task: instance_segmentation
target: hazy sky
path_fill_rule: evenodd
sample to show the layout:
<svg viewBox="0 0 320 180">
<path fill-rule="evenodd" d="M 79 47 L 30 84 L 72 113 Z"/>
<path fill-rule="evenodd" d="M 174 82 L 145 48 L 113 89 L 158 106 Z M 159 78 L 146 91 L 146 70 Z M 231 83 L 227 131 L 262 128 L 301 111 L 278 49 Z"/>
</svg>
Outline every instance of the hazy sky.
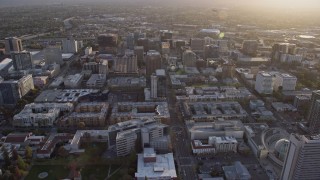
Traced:
<svg viewBox="0 0 320 180">
<path fill-rule="evenodd" d="M 89 3 L 96 2 L 108 2 L 112 1 L 117 2 L 128 2 L 132 3 L 137 2 L 144 2 L 145 4 L 157 2 L 162 4 L 169 3 L 177 3 L 180 5 L 193 5 L 200 6 L 198 5 L 209 6 L 214 6 L 216 5 L 230 7 L 248 7 L 253 8 L 257 7 L 261 8 L 261 7 L 281 9 L 301 9 L 301 8 L 305 9 L 307 8 L 320 9 L 320 0 L 0 0 L 0 6 L 8 6 L 8 5 L 12 6 L 16 5 L 20 6 L 27 5 L 55 3 L 59 3 L 63 2 L 67 3 L 74 2 L 74 3 L 85 2 Z"/>
</svg>

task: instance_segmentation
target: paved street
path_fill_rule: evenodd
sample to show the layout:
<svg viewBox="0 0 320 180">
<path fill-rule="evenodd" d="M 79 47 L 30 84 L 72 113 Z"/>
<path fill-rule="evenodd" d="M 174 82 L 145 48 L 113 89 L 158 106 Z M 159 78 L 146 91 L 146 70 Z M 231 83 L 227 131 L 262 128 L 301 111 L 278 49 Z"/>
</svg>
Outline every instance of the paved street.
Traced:
<svg viewBox="0 0 320 180">
<path fill-rule="evenodd" d="M 179 177 L 180 177 L 184 180 L 193 180 L 198 179 L 196 174 L 195 167 L 196 164 L 192 155 L 191 154 L 191 149 L 190 144 L 183 120 L 179 111 L 175 98 L 174 89 L 173 91 L 168 85 L 167 89 L 168 89 L 167 94 L 167 98 L 171 120 L 170 122 L 171 124 L 171 135 L 174 154 L 177 164 L 178 162 L 178 167 Z M 167 85 L 171 84 L 167 83 Z"/>
</svg>

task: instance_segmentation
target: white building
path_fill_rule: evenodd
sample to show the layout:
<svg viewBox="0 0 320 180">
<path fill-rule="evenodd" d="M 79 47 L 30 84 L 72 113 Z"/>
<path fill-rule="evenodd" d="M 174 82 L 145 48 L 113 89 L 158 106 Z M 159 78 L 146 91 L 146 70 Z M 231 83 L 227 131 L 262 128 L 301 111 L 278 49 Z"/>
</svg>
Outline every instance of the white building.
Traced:
<svg viewBox="0 0 320 180">
<path fill-rule="evenodd" d="M 230 137 L 226 136 L 220 137 L 213 136 L 208 138 L 208 144 L 213 145 L 215 146 L 216 152 L 237 152 L 237 147 L 238 143 L 236 139 L 234 137 Z"/>
<path fill-rule="evenodd" d="M 280 85 L 281 86 L 283 91 L 294 91 L 296 86 L 297 80 L 297 78 L 296 77 L 286 73 L 277 73 L 276 75 L 275 73 L 274 84 L 274 90 L 279 90 Z"/>
<path fill-rule="evenodd" d="M 153 180 L 167 180 L 176 179 L 177 175 L 174 162 L 173 154 L 171 153 L 158 155 L 155 153 L 153 148 L 144 148 L 144 153 L 142 154 L 138 154 L 137 172 L 135 174 L 135 178 L 138 180 L 146 180 L 144 179 Z"/>
<path fill-rule="evenodd" d="M 89 55 L 92 54 L 92 47 L 86 47 L 85 51 L 85 55 Z"/>
<path fill-rule="evenodd" d="M 64 84 L 66 88 L 76 88 L 80 86 L 84 76 L 83 74 L 75 74 L 73 75 L 68 75 L 64 80 Z"/>
<path fill-rule="evenodd" d="M 287 155 L 285 159 L 280 179 L 283 180 L 287 180 L 316 179 L 320 179 L 320 158 L 319 154 L 320 150 L 320 139 L 319 135 L 317 136 L 308 136 L 295 134 L 291 134 L 289 141 L 290 141 L 289 148 Z"/>
<path fill-rule="evenodd" d="M 269 73 L 265 72 L 261 71 L 263 72 L 259 72 L 256 77 L 255 88 L 256 91 L 261 94 L 271 94 L 273 91 L 273 76 Z"/>
<path fill-rule="evenodd" d="M 116 148 L 117 156 L 125 156 L 129 154 L 134 150 L 135 150 L 136 141 L 138 137 L 137 136 L 137 132 L 135 132 L 139 129 L 137 127 L 136 129 L 132 129 L 127 131 L 120 132 L 117 134 L 116 141 Z"/>
<path fill-rule="evenodd" d="M 151 76 L 151 98 L 157 98 L 157 92 L 158 88 L 157 87 L 158 81 L 158 77 L 154 74 L 152 75 Z"/>
</svg>

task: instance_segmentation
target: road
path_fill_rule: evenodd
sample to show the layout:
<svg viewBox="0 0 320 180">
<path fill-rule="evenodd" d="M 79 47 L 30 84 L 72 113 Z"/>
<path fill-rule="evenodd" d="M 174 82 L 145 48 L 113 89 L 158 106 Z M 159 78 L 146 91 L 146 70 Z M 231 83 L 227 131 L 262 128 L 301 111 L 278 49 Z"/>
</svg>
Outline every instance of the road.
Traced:
<svg viewBox="0 0 320 180">
<path fill-rule="evenodd" d="M 174 153 L 176 162 L 177 162 L 178 167 L 179 177 L 184 180 L 193 180 L 198 179 L 196 174 L 195 167 L 196 164 L 191 152 L 190 141 L 187 134 L 187 131 L 180 113 L 178 113 L 179 111 L 175 96 L 174 90 L 170 88 L 169 84 L 169 77 L 167 77 L 167 99 L 169 110 L 171 121 L 170 120 L 171 130 L 171 136 Z"/>
</svg>

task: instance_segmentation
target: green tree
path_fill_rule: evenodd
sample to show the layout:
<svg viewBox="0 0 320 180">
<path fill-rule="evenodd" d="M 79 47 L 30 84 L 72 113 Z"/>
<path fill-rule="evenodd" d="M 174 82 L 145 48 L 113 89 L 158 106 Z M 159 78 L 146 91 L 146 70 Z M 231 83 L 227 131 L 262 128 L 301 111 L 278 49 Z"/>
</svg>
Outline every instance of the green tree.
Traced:
<svg viewBox="0 0 320 180">
<path fill-rule="evenodd" d="M 30 159 L 28 160 L 32 159 L 33 153 L 33 152 L 30 146 L 26 146 L 25 151 L 25 155 L 26 159 Z"/>
<path fill-rule="evenodd" d="M 17 163 L 18 168 L 22 170 L 27 170 L 28 166 L 25 162 L 21 157 L 22 156 L 18 156 Z"/>
</svg>

